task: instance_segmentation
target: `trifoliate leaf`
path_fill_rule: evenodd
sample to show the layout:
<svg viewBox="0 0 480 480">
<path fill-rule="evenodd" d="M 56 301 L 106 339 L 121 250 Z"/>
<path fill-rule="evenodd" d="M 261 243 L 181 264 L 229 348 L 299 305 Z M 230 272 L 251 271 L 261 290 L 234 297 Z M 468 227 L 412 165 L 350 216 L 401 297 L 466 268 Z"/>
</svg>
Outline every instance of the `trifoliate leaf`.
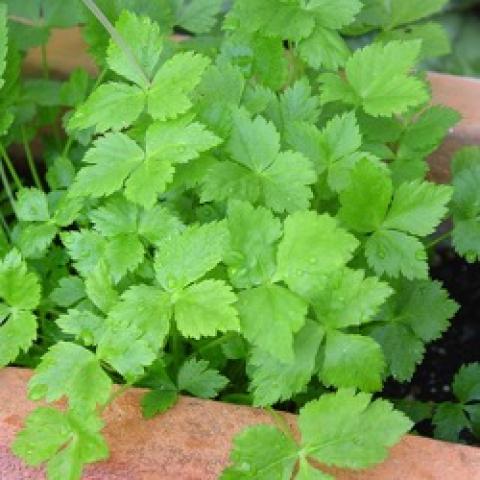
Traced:
<svg viewBox="0 0 480 480">
<path fill-rule="evenodd" d="M 152 390 L 148 392 L 142 397 L 141 403 L 143 418 L 149 419 L 170 409 L 177 401 L 179 396 L 177 390 Z"/>
<path fill-rule="evenodd" d="M 236 310 L 233 306 L 237 299 L 230 286 L 220 280 L 204 280 L 204 281 L 191 285 L 176 295 L 174 311 L 175 313 L 175 321 L 180 332 L 186 337 L 198 339 L 203 336 L 215 336 L 218 332 L 235 331 L 239 330 L 238 314 Z"/>
<path fill-rule="evenodd" d="M 149 81 L 153 78 L 163 47 L 163 40 L 160 34 L 160 30 L 159 25 L 154 22 L 148 17 L 144 16 L 140 17 L 129 11 L 124 10 L 116 22 L 115 26 L 129 50 L 128 55 L 125 46 L 118 45 L 112 38 L 107 51 L 107 62 L 110 68 L 118 74 L 137 84 L 142 88 L 148 87 Z"/>
<path fill-rule="evenodd" d="M 184 230 L 180 236 L 166 237 L 159 247 L 155 261 L 157 280 L 163 288 L 170 290 L 183 287 L 199 279 L 216 266 L 222 259 L 228 246 L 228 230 L 225 222 L 213 222 L 200 226 L 191 226 Z"/>
<path fill-rule="evenodd" d="M 235 201 L 230 203 L 228 210 L 228 226 L 230 233 L 230 245 L 224 261 L 228 266 L 229 277 L 233 285 L 238 288 L 247 288 L 259 285 L 269 280 L 275 272 L 276 265 L 274 245 L 281 236 L 281 222 L 273 216 L 269 210 L 263 207 L 253 208 L 249 203 Z"/>
<path fill-rule="evenodd" d="M 84 465 L 106 459 L 108 455 L 108 447 L 104 439 L 99 432 L 103 427 L 102 421 L 92 413 L 80 415 L 72 411 L 64 412 L 48 407 L 39 407 L 27 416 L 25 427 L 17 435 L 12 446 L 13 452 L 31 466 L 37 466 L 47 461 L 48 477 L 55 480 L 66 479 L 78 480 L 81 476 Z"/>
<path fill-rule="evenodd" d="M 121 130 L 130 126 L 139 116 L 143 110 L 145 105 L 145 93 L 138 86 L 115 82 L 109 82 L 99 86 L 75 112 L 68 122 L 68 130 L 83 130 L 89 128 L 94 127 L 96 132 L 101 133 L 111 129 L 117 131 Z"/>
<path fill-rule="evenodd" d="M 331 275 L 324 286 L 317 294 L 312 301 L 318 320 L 323 324 L 332 328 L 343 328 L 351 326 L 357 326 L 373 320 L 379 309 L 393 292 L 392 288 L 386 283 L 375 277 L 365 277 L 365 273 L 361 270 L 352 270 L 344 267 Z"/>
<path fill-rule="evenodd" d="M 148 93 L 147 107 L 148 111 L 153 118 L 157 120 L 163 120 L 176 118 L 180 114 L 187 112 L 192 107 L 191 95 L 194 90 L 201 80 L 203 74 L 209 63 L 209 59 L 201 55 L 190 52 L 185 52 L 174 55 L 171 59 L 166 61 L 156 74 Z"/>
<path fill-rule="evenodd" d="M 427 182 L 414 181 L 401 184 L 395 192 L 388 214 L 383 223 L 383 227 L 389 229 L 398 230 L 418 236 L 425 236 L 433 233 L 435 229 L 446 214 L 448 204 L 452 195 L 452 187 L 441 185 L 437 185 Z"/>
<path fill-rule="evenodd" d="M 320 80 L 323 84 L 321 97 L 323 102 L 338 101 L 363 107 L 366 113 L 375 116 L 389 116 L 402 113 L 412 107 L 420 105 L 429 98 L 424 84 L 420 80 L 407 76 L 415 63 L 420 52 L 421 42 L 417 41 L 403 42 L 394 41 L 385 45 L 379 44 L 373 44 L 356 51 L 346 62 L 346 81 L 330 74 L 320 75 Z"/>
<path fill-rule="evenodd" d="M 288 400 L 294 395 L 303 391 L 311 379 L 316 365 L 316 356 L 324 335 L 323 329 L 317 324 L 307 319 L 304 326 L 295 336 L 293 348 L 294 352 L 293 362 L 282 362 L 274 355 L 267 353 L 262 345 L 254 347 L 249 363 L 251 382 L 250 388 L 253 392 L 255 406 L 272 405 L 280 401 Z"/>
<path fill-rule="evenodd" d="M 239 292 L 237 306 L 240 316 L 242 334 L 252 343 L 277 359 L 285 363 L 293 362 L 294 358 L 293 341 L 293 335 L 301 329 L 305 322 L 308 306 L 304 300 L 287 289 L 277 285 L 265 285 L 252 289 Z"/>
<path fill-rule="evenodd" d="M 166 337 L 170 329 L 170 320 L 172 313 L 169 295 L 155 287 L 144 285 L 134 285 L 124 292 L 121 296 L 121 301 L 112 308 L 109 314 L 109 318 L 113 319 L 114 323 L 119 324 L 123 323 L 135 325 L 139 331 L 143 333 L 143 338 L 151 348 L 155 351 L 162 347 Z"/>
<path fill-rule="evenodd" d="M 68 276 L 60 279 L 57 286 L 50 295 L 50 299 L 57 305 L 63 307 L 70 307 L 85 297 L 85 289 L 84 282 L 79 277 L 73 276 Z"/>
<path fill-rule="evenodd" d="M 382 379 L 385 366 L 385 361 L 381 347 L 372 338 L 356 334 L 346 334 L 332 330 L 327 332 L 323 361 L 319 376 L 323 383 L 340 388 L 355 387 L 363 391 L 371 392 L 380 390 L 382 386 Z"/>
<path fill-rule="evenodd" d="M 128 272 L 132 272 L 144 261 L 145 249 L 142 242 L 136 234 L 122 234 L 114 237 L 108 240 L 105 246 L 104 257 L 114 281 L 119 282 Z"/>
<path fill-rule="evenodd" d="M 121 189 L 126 179 L 144 160 L 144 152 L 134 141 L 124 134 L 120 133 L 110 133 L 95 141 L 94 146 L 88 150 L 82 161 L 88 165 L 80 170 L 70 191 L 70 196 L 90 196 L 97 198 L 111 194 Z"/>
<path fill-rule="evenodd" d="M 27 222 L 44 222 L 50 220 L 47 197 L 44 192 L 36 188 L 23 188 L 18 194 L 16 204 L 17 217 L 21 220 Z"/>
<path fill-rule="evenodd" d="M 201 398 L 215 398 L 221 390 L 228 384 L 228 379 L 222 375 L 216 370 L 209 368 L 209 363 L 204 360 L 191 359 L 184 362 L 178 373 L 177 382 L 179 390 L 184 391 Z"/>
<path fill-rule="evenodd" d="M 104 372 L 94 354 L 88 350 L 72 343 L 60 342 L 52 346 L 43 357 L 28 385 L 29 399 L 38 400 L 45 398 L 49 403 L 66 396 L 72 409 L 87 410 L 93 410 L 96 405 L 102 405 L 106 403 L 110 394 L 112 382 L 108 375 Z"/>
<path fill-rule="evenodd" d="M 298 447 L 294 441 L 272 425 L 257 425 L 247 429 L 235 437 L 233 443 L 233 449 L 229 455 L 233 465 L 224 470 L 219 479 L 223 480 L 290 480 L 297 460 Z"/>
<path fill-rule="evenodd" d="M 310 295 L 326 280 L 326 276 L 345 265 L 352 257 L 353 253 L 358 246 L 358 241 L 350 234 L 338 226 L 337 221 L 327 214 L 319 215 L 312 211 L 295 213 L 286 218 L 284 225 L 285 234 L 279 245 L 277 260 L 278 268 L 276 276 L 286 282 L 290 289 L 301 295 Z"/>
<path fill-rule="evenodd" d="M 452 387 L 455 395 L 461 402 L 465 403 L 480 400 L 480 363 L 472 363 L 467 365 L 463 365 L 459 371 L 455 376 Z"/>
<path fill-rule="evenodd" d="M 327 465 L 351 468 L 365 468 L 382 461 L 387 457 L 389 447 L 393 446 L 411 427 L 412 423 L 401 413 L 394 410 L 389 402 L 379 399 L 371 402 L 371 395 L 363 393 L 355 394 L 354 390 L 342 389 L 335 393 L 322 395 L 319 400 L 311 402 L 301 409 L 298 422 L 302 437 L 302 449 L 318 461 Z"/>
<path fill-rule="evenodd" d="M 452 442 L 458 442 L 460 433 L 465 429 L 470 428 L 470 422 L 464 411 L 463 405 L 458 403 L 446 402 L 439 404 L 432 418 L 432 422 L 434 426 L 434 434 L 435 438 Z"/>
</svg>

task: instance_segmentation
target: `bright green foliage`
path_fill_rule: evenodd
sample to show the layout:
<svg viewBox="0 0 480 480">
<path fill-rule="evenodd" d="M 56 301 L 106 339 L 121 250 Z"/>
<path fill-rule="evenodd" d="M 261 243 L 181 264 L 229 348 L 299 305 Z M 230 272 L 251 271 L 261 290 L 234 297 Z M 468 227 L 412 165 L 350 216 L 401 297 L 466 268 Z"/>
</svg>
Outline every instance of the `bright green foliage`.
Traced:
<svg viewBox="0 0 480 480">
<path fill-rule="evenodd" d="M 8 0 L 0 9 L 0 115 L 1 150 L 0 194 L 0 366 L 36 367 L 27 391 L 32 400 L 67 403 L 65 413 L 43 407 L 31 414 L 13 449 L 30 464 L 45 466 L 49 480 L 80 479 L 83 465 L 107 457 L 99 416 L 118 394 L 113 382 L 148 389 L 140 405 L 147 419 L 170 409 L 182 394 L 271 408 L 286 408 L 300 414 L 298 437 L 272 412 L 276 426 L 257 426 L 235 438 L 231 465 L 221 476 L 228 479 L 333 479 L 315 467 L 319 462 L 338 467 L 365 468 L 380 461 L 411 424 L 382 399 L 373 401 L 368 393 L 381 392 L 385 379 L 410 380 L 429 343 L 443 335 L 458 307 L 439 283 L 428 279 L 428 256 L 443 236 L 434 233 L 441 222 L 452 215 L 454 248 L 471 262 L 480 257 L 480 157 L 473 147 L 458 153 L 453 163 L 454 188 L 428 183 L 428 159 L 458 121 L 459 114 L 443 106 L 430 106 L 427 84 L 415 74 L 416 62 L 449 51 L 444 30 L 426 17 L 444 7 L 445 0 L 231 0 L 94 0 L 104 17 L 77 2 Z M 26 49 L 46 43 L 51 29 L 83 24 L 83 34 L 102 74 L 93 79 L 85 69 L 74 70 L 66 81 L 54 80 L 46 58 L 43 78 L 21 79 L 21 62 Z M 443 405 L 400 406 L 416 419 L 433 417 L 437 435 L 453 440 L 466 430 L 480 435 L 478 364 L 463 368 L 454 381 L 455 400 Z M 15 143 L 34 151 L 36 169 L 29 156 L 18 181 L 8 159 Z M 175 26 L 189 33 L 180 43 L 172 36 Z"/>
<path fill-rule="evenodd" d="M 428 96 L 425 85 L 418 79 L 408 76 L 409 70 L 413 67 L 420 52 L 421 43 L 419 41 L 403 42 L 394 41 L 385 45 L 373 44 L 355 52 L 347 61 L 345 69 L 346 81 L 336 74 L 322 74 L 319 79 L 322 84 L 322 93 L 321 98 L 323 103 L 338 101 L 357 107 L 362 107 L 366 113 L 375 116 L 384 116 L 388 117 L 396 113 L 403 113 L 412 107 L 416 107 L 428 100 Z"/>
<path fill-rule="evenodd" d="M 403 183 L 394 191 L 389 173 L 383 166 L 367 160 L 362 160 L 352 170 L 351 183 L 339 196 L 341 207 L 338 215 L 350 228 L 361 233 L 371 233 L 365 244 L 365 255 L 369 264 L 377 274 L 397 277 L 401 274 L 410 279 L 427 277 L 426 253 L 423 244 L 415 237 L 422 237 L 432 233 L 446 213 L 452 193 L 451 187 L 435 185 L 427 182 L 415 181 Z"/>
<path fill-rule="evenodd" d="M 441 284 L 428 280 L 417 280 L 411 281 L 403 280 L 394 284 L 396 293 L 389 299 L 383 310 L 377 318 L 381 322 L 373 326 L 370 333 L 382 346 L 389 368 L 390 373 L 398 380 L 403 381 L 409 380 L 412 376 L 416 366 L 423 359 L 424 349 L 424 344 L 439 338 L 449 325 L 449 319 L 453 317 L 459 306 L 452 300 L 448 298 L 447 292 L 441 288 Z"/>
<path fill-rule="evenodd" d="M 452 210 L 454 222 L 453 241 L 453 245 L 458 253 L 466 257 L 468 261 L 472 262 L 480 258 L 480 246 L 479 242 L 480 236 L 480 149 L 473 147 L 466 148 L 457 153 L 453 161 L 453 168 L 454 178 L 453 180 L 454 192 L 452 204 Z"/>
<path fill-rule="evenodd" d="M 19 433 L 12 446 L 14 453 L 23 459 L 28 465 L 37 466 L 44 462 L 47 462 L 48 477 L 55 480 L 65 479 L 74 480 L 80 479 L 84 465 L 108 458 L 108 448 L 103 438 L 99 432 L 103 426 L 102 421 L 93 414 L 80 416 L 72 410 L 64 413 L 49 407 L 40 407 L 32 412 L 27 418 L 25 428 Z"/>
<path fill-rule="evenodd" d="M 364 393 L 355 394 L 354 390 L 344 389 L 332 394 L 322 395 L 319 400 L 308 403 L 300 412 L 298 423 L 302 439 L 299 444 L 276 428 L 268 426 L 258 426 L 249 428 L 235 439 L 231 459 L 234 465 L 223 472 L 222 479 L 290 479 L 297 458 L 304 462 L 306 457 L 328 465 L 352 468 L 365 468 L 386 458 L 387 448 L 393 445 L 411 426 L 411 422 L 402 414 L 392 409 L 392 405 L 382 399 L 371 402 L 371 396 Z M 318 474 L 316 478 L 327 479 L 332 477 Z M 264 452 L 263 445 L 270 444 L 270 448 Z"/>
<path fill-rule="evenodd" d="M 4 366 L 13 361 L 21 351 L 26 352 L 30 347 L 37 336 L 37 323 L 36 318 L 32 311 L 36 309 L 40 301 L 41 291 L 39 281 L 35 275 L 27 271 L 27 267 L 17 250 L 11 250 L 0 263 L 0 343 L 2 347 L 0 351 L 0 367 Z"/>
</svg>

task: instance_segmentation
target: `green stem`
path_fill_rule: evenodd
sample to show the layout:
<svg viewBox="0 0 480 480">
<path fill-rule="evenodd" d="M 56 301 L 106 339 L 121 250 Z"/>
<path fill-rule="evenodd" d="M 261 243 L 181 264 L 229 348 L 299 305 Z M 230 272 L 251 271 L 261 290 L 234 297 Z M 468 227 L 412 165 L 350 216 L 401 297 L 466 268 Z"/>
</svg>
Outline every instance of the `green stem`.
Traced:
<svg viewBox="0 0 480 480">
<path fill-rule="evenodd" d="M 169 343 L 170 343 L 170 348 L 172 356 L 172 360 L 175 376 L 179 370 L 182 363 L 182 359 L 184 358 L 184 350 L 181 336 L 176 326 L 173 326 L 171 332 Z"/>
<path fill-rule="evenodd" d="M 4 163 L 0 161 L 0 177 L 3 184 L 6 192 L 13 211 L 16 216 L 17 216 L 16 204 L 14 198 L 5 170 L 3 164 Z"/>
<path fill-rule="evenodd" d="M 0 153 L 10 174 L 14 181 L 15 185 L 18 190 L 22 188 L 23 186 L 10 158 L 7 153 L 2 143 L 0 143 Z"/>
<path fill-rule="evenodd" d="M 115 390 L 113 391 L 105 404 L 101 406 L 99 410 L 99 414 L 102 415 L 108 406 L 112 403 L 119 397 L 129 388 L 131 387 L 131 383 L 127 383 L 120 386 Z"/>
<path fill-rule="evenodd" d="M 2 212 L 0 210 L 0 221 L 6 234 L 8 239 L 11 240 L 11 231 L 5 218 Z"/>
<path fill-rule="evenodd" d="M 141 76 L 146 85 L 150 85 L 150 80 L 136 58 L 133 52 L 125 40 L 101 10 L 99 9 L 94 0 L 82 0 L 85 5 L 103 26 L 107 31 L 118 46 L 125 54 L 131 63 Z"/>
<path fill-rule="evenodd" d="M 265 411 L 270 415 L 274 422 L 277 427 L 283 432 L 286 437 L 290 438 L 293 442 L 297 443 L 297 442 L 290 427 L 284 417 L 279 413 L 272 408 L 273 407 L 267 406 L 269 407 L 265 407 Z"/>
<path fill-rule="evenodd" d="M 44 78 L 48 80 L 50 75 L 49 74 L 49 68 L 47 54 L 46 44 L 44 42 L 41 46 L 41 50 L 42 70 Z"/>
<path fill-rule="evenodd" d="M 21 130 L 22 138 L 25 151 L 29 168 L 33 178 L 35 184 L 38 189 L 43 190 L 42 184 L 38 173 L 29 143 L 27 137 L 25 129 L 22 124 Z"/>
<path fill-rule="evenodd" d="M 451 237 L 452 233 L 453 233 L 453 229 L 450 230 L 440 235 L 436 238 L 426 245 L 426 249 L 429 250 L 431 249 L 447 238 Z"/>
</svg>

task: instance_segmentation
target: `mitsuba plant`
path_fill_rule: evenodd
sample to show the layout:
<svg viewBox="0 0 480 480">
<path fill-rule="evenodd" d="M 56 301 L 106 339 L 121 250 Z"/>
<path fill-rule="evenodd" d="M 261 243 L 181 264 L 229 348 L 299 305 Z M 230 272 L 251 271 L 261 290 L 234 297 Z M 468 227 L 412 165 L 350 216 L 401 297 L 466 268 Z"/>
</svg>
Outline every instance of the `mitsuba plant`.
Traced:
<svg viewBox="0 0 480 480">
<path fill-rule="evenodd" d="M 293 435 L 273 410 L 274 425 L 257 425 L 236 437 L 229 465 L 221 479 L 328 479 L 318 464 L 358 469 L 385 460 L 389 449 L 413 424 L 386 400 L 374 397 L 388 377 L 408 382 L 423 357 L 425 345 L 443 333 L 458 308 L 439 283 L 428 279 L 428 252 L 440 237 L 431 237 L 444 218 L 453 217 L 453 245 L 471 262 L 480 257 L 480 150 L 467 149 L 454 158 L 452 186 L 429 183 L 427 158 L 460 117 L 447 107 L 431 106 L 428 84 L 414 69 L 417 61 L 429 55 L 440 55 L 445 35 L 438 25 L 422 19 L 442 8 L 446 1 L 368 0 L 237 0 L 226 14 L 220 30 L 214 26 L 222 12 L 221 0 L 138 2 L 123 0 L 71 3 L 49 0 L 30 10 L 14 1 L 1 6 L 2 138 L 2 226 L 0 241 L 0 367 L 11 364 L 36 367 L 28 386 L 29 399 L 50 402 L 66 399 L 66 409 L 45 405 L 31 412 L 11 448 L 31 466 L 46 464 L 49 479 L 79 479 L 85 464 L 108 458 L 108 447 L 102 435 L 102 412 L 128 385 L 149 387 L 142 403 L 146 418 L 169 409 L 182 393 L 263 407 L 286 407 L 298 412 L 299 437 Z M 85 24 L 85 36 L 102 72 L 94 83 L 84 70 L 75 71 L 63 85 L 50 79 L 19 81 L 19 53 L 29 22 L 43 43 L 51 26 L 70 24 L 72 17 Z M 54 124 L 54 136 L 45 144 L 46 177 L 38 175 L 28 142 L 44 124 Z M 18 176 L 5 148 L 20 139 L 25 147 L 35 186 Z M 197 35 L 176 43 L 170 39 L 173 26 Z M 64 138 L 54 120 L 63 113 Z M 7 18 L 12 40 L 7 47 Z M 461 394 L 462 401 L 480 397 Z"/>
</svg>

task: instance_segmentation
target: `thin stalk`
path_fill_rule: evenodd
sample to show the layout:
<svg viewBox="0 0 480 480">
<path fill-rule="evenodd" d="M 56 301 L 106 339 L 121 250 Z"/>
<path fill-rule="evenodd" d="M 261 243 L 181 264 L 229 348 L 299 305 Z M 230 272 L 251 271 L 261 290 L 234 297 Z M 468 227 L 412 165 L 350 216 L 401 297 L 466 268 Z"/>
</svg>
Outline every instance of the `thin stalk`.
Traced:
<svg viewBox="0 0 480 480">
<path fill-rule="evenodd" d="M 50 75 L 49 74 L 49 69 L 47 53 L 46 44 L 42 44 L 41 47 L 42 70 L 44 78 L 48 80 Z"/>
<path fill-rule="evenodd" d="M 452 233 L 453 233 L 453 229 L 450 230 L 440 235 L 426 245 L 426 249 L 429 250 L 431 249 L 447 238 L 451 237 Z"/>
<path fill-rule="evenodd" d="M 182 360 L 184 357 L 184 350 L 181 336 L 179 332 L 175 326 L 173 326 L 171 332 L 169 343 L 170 343 L 170 348 L 172 356 L 172 361 L 175 374 L 176 375 L 181 366 Z"/>
<path fill-rule="evenodd" d="M 120 386 L 114 391 L 111 394 L 109 398 L 106 403 L 102 406 L 101 406 L 99 410 L 99 414 L 102 415 L 108 406 L 124 393 L 127 389 L 131 387 L 131 383 L 127 383 Z"/>
<path fill-rule="evenodd" d="M 3 164 L 4 163 L 0 161 L 0 177 L 3 184 L 6 192 L 13 211 L 16 216 L 17 216 L 16 202 L 15 201 L 5 170 Z"/>
<path fill-rule="evenodd" d="M 284 417 L 272 408 L 269 406 L 265 408 L 266 411 L 272 418 L 277 427 L 283 432 L 286 437 L 290 438 L 293 442 L 297 443 L 297 442 L 290 427 Z"/>
<path fill-rule="evenodd" d="M 11 231 L 5 218 L 2 212 L 0 210 L 0 222 L 6 234 L 8 239 L 11 240 Z"/>
<path fill-rule="evenodd" d="M 125 54 L 131 63 L 141 76 L 147 86 L 150 84 L 150 80 L 136 58 L 133 52 L 125 40 L 118 31 L 100 9 L 99 9 L 94 0 L 82 0 L 85 5 L 92 13 L 108 32 L 114 41 Z"/>
<path fill-rule="evenodd" d="M 7 153 L 2 143 L 0 143 L 0 153 L 10 174 L 13 179 L 14 182 L 17 189 L 21 189 L 23 186 L 10 158 Z"/>
<path fill-rule="evenodd" d="M 21 128 L 22 139 L 27 159 L 27 162 L 35 184 L 38 189 L 43 190 L 42 184 L 38 173 L 29 143 L 27 138 L 26 131 L 23 125 Z"/>
</svg>

